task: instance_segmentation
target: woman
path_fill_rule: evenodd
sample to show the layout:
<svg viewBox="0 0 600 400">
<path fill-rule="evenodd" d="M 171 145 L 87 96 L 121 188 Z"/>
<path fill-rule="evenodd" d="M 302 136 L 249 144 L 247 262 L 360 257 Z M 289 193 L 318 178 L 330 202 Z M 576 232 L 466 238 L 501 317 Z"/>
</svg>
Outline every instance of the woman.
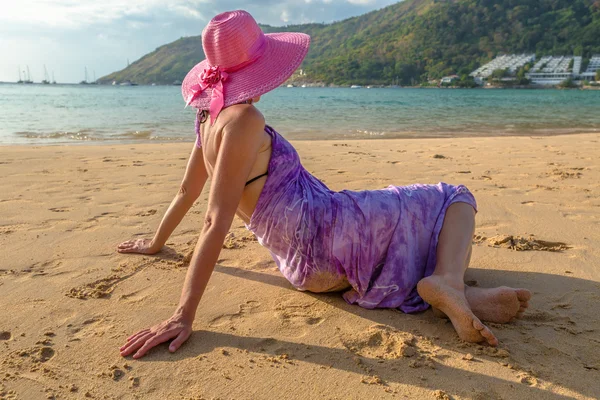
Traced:
<svg viewBox="0 0 600 400">
<path fill-rule="evenodd" d="M 186 104 L 198 109 L 196 124 L 197 139 L 179 192 L 166 213 L 153 239 L 130 240 L 119 245 L 118 252 L 157 253 L 197 198 L 210 175 L 212 182 L 204 225 L 189 266 L 178 308 L 168 320 L 132 335 L 121 349 L 122 356 L 142 357 L 152 347 L 172 339 L 168 350 L 175 352 L 190 335 L 195 313 L 233 219 L 236 213 L 270 252 L 282 273 L 297 289 L 318 292 L 348 290 L 343 294 L 347 302 L 367 308 L 398 308 L 405 312 L 423 311 L 431 305 L 439 316 L 448 316 L 461 339 L 497 345 L 498 340 L 480 320 L 503 323 L 521 315 L 531 295 L 527 290 L 506 288 L 484 289 L 466 287 L 462 281 L 469 262 L 476 204 L 474 198 L 464 186 L 432 185 L 391 186 L 383 190 L 356 192 L 333 192 L 303 168 L 296 152 L 289 142 L 265 124 L 263 116 L 252 104 L 260 100 L 260 96 L 284 83 L 300 65 L 308 50 L 310 38 L 302 33 L 264 34 L 247 11 L 235 11 L 221 14 L 212 19 L 203 32 L 203 46 L 207 58 L 192 69 L 183 82 L 182 91 Z"/>
</svg>

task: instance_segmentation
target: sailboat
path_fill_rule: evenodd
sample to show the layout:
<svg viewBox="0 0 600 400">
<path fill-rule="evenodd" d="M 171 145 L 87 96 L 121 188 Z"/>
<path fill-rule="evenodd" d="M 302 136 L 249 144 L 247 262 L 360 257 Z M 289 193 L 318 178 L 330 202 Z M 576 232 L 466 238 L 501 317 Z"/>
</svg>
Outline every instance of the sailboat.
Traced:
<svg viewBox="0 0 600 400">
<path fill-rule="evenodd" d="M 20 66 L 18 66 L 18 72 L 19 78 L 17 82 L 18 84 L 22 84 L 24 83 L 22 79 L 21 74 Z"/>
<path fill-rule="evenodd" d="M 27 66 L 27 71 L 26 78 L 23 83 L 27 84 L 31 84 L 34 82 L 31 79 L 29 66 Z"/>
<path fill-rule="evenodd" d="M 52 72 L 52 82 L 50 83 L 54 84 L 58 84 L 57 83 L 54 76 L 54 72 Z"/>
<path fill-rule="evenodd" d="M 44 65 L 44 78 L 41 83 L 44 84 L 48 84 L 50 83 L 48 73 L 46 67 L 46 65 Z"/>
<path fill-rule="evenodd" d="M 392 85 L 388 86 L 391 88 L 399 88 L 400 86 L 398 84 L 398 77 L 397 77 L 392 81 Z"/>
<path fill-rule="evenodd" d="M 96 85 L 98 84 L 96 80 L 96 77 L 95 70 L 93 70 L 93 81 L 91 83 L 92 85 Z"/>
<path fill-rule="evenodd" d="M 85 78 L 84 80 L 80 82 L 80 84 L 85 85 L 89 84 L 88 83 L 88 78 L 87 67 L 84 67 L 84 72 Z"/>
</svg>

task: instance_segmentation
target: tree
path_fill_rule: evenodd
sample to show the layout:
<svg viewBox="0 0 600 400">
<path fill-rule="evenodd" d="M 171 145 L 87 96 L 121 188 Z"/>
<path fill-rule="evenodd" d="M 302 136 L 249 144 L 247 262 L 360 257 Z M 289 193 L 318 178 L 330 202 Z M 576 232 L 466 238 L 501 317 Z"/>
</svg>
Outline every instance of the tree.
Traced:
<svg viewBox="0 0 600 400">
<path fill-rule="evenodd" d="M 573 81 L 571 78 L 567 78 L 567 79 L 561 82 L 558 86 L 560 88 L 576 88 L 577 86 Z"/>
<path fill-rule="evenodd" d="M 505 69 L 497 69 L 492 72 L 491 77 L 493 79 L 498 80 L 506 76 L 507 74 L 507 70 Z"/>
</svg>

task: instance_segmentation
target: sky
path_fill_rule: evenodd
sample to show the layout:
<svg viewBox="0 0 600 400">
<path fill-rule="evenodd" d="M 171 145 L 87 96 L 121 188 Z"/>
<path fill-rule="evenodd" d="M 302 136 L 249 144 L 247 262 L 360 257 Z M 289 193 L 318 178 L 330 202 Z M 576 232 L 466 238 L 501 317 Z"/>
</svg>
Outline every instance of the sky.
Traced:
<svg viewBox="0 0 600 400">
<path fill-rule="evenodd" d="M 332 22 L 359 15 L 398 2 L 398 0 L 0 0 L 0 81 L 10 82 L 18 79 L 19 71 L 26 71 L 29 66 L 31 80 L 38 82 L 44 79 L 44 65 L 50 78 L 54 77 L 60 83 L 74 83 L 83 80 L 86 67 L 89 81 L 126 67 L 128 61 L 133 62 L 161 45 L 169 43 L 181 37 L 199 35 L 209 20 L 218 13 L 229 10 L 244 9 L 250 12 L 258 22 L 275 26 L 313 22 Z"/>
</svg>

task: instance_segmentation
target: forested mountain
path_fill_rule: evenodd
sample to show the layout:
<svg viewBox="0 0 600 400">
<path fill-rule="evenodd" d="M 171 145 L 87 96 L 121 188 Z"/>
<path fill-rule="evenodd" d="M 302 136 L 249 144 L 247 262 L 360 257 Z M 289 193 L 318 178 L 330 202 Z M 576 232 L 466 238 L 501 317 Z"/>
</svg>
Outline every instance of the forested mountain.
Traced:
<svg viewBox="0 0 600 400">
<path fill-rule="evenodd" d="M 308 24 L 283 27 L 261 26 L 265 32 L 282 31 L 295 31 L 306 32 L 312 36 L 312 46 L 303 65 L 307 81 L 340 84 L 390 84 L 396 76 L 402 84 L 436 78 L 453 73 L 466 74 L 501 53 L 531 52 L 540 55 L 580 55 L 586 58 L 593 54 L 600 54 L 600 0 L 406 0 L 377 11 L 331 24 Z M 197 36 L 181 39 L 162 47 L 138 60 L 125 69 L 102 78 L 102 82 L 130 80 L 140 83 L 169 83 L 183 79 L 187 71 L 197 62 L 204 58 L 201 46 L 201 37 Z"/>
</svg>

